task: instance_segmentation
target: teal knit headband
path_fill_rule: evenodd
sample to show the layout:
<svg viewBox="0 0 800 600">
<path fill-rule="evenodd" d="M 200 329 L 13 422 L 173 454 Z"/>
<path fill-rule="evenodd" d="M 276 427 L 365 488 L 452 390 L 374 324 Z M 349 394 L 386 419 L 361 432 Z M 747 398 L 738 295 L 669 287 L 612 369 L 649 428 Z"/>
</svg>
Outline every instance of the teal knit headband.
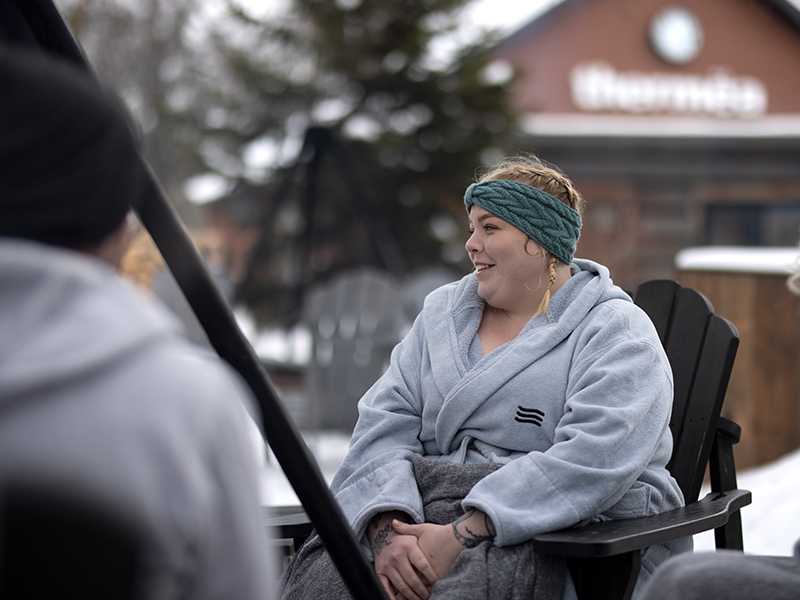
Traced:
<svg viewBox="0 0 800 600">
<path fill-rule="evenodd" d="M 465 194 L 464 201 L 467 212 L 475 204 L 521 230 L 542 247 L 567 264 L 572 262 L 580 234 L 582 219 L 578 212 L 544 191 L 529 185 L 509 180 L 489 180 L 470 185 Z"/>
</svg>

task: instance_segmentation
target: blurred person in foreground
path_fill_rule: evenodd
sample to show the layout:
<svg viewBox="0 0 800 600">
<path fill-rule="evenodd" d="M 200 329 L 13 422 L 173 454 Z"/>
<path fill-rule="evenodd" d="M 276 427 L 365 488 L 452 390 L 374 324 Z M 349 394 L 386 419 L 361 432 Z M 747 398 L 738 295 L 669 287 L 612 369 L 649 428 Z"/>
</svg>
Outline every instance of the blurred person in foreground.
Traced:
<svg viewBox="0 0 800 600">
<path fill-rule="evenodd" d="M 274 572 L 260 513 L 256 459 L 244 403 L 253 402 L 236 375 L 216 357 L 185 342 L 171 316 L 120 278 L 116 270 L 127 244 L 129 211 L 141 205 L 147 177 L 126 120 L 96 82 L 73 66 L 33 53 L 0 47 L 0 366 L 0 491 L 20 485 L 70 494 L 108 508 L 135 524 L 143 540 L 142 598 L 269 599 Z"/>
<path fill-rule="evenodd" d="M 645 590 L 642 600 L 793 600 L 800 598 L 800 539 L 795 545 L 793 557 L 746 555 L 741 552 L 730 550 L 720 550 L 679 557 L 667 562 L 658 570 Z M 800 296 L 800 268 L 787 279 L 787 286 L 792 293 Z"/>
<path fill-rule="evenodd" d="M 651 515 L 683 506 L 682 492 L 666 468 L 673 447 L 669 424 L 673 395 L 672 370 L 652 322 L 612 280 L 606 267 L 574 256 L 580 231 L 583 200 L 567 176 L 534 157 L 520 157 L 489 168 L 464 194 L 470 233 L 465 247 L 476 271 L 431 293 L 409 334 L 393 351 L 390 368 L 363 397 L 349 451 L 331 487 L 390 597 L 410 599 L 514 599 L 559 600 L 576 596 L 562 559 L 533 552 L 531 539 L 538 534 L 588 522 Z M 283 579 L 285 599 L 348 598 L 317 537 L 311 537 L 298 553 Z M 690 538 L 649 548 L 643 555 L 636 591 L 660 563 L 692 546 Z"/>
</svg>

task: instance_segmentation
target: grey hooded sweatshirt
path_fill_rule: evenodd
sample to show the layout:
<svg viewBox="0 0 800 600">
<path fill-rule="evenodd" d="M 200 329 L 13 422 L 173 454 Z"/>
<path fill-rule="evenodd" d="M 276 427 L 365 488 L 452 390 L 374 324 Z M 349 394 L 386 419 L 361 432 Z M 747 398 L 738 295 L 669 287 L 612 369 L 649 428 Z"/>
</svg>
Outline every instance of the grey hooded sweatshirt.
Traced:
<svg viewBox="0 0 800 600">
<path fill-rule="evenodd" d="M 0 488 L 10 482 L 40 485 L 89 497 L 132 518 L 147 541 L 145 564 L 145 598 L 260 599 L 271 597 L 272 568 L 259 507 L 255 455 L 243 403 L 250 399 L 232 372 L 214 356 L 183 341 L 170 315 L 121 279 L 107 264 L 87 255 L 32 242 L 0 237 Z"/>
</svg>

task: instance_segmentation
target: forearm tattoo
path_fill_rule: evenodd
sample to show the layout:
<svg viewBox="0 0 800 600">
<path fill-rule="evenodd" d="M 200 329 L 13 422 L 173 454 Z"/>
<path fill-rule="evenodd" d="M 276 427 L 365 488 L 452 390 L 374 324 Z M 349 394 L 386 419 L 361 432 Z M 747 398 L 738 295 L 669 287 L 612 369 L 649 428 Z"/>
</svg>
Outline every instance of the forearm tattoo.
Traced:
<svg viewBox="0 0 800 600">
<path fill-rule="evenodd" d="M 380 531 L 376 535 L 372 542 L 373 552 L 377 557 L 386 546 L 391 545 L 391 543 L 388 539 L 388 534 L 394 530 L 390 522 Z M 378 513 L 370 519 L 370 527 L 375 530 L 379 529 L 381 520 L 388 513 Z M 413 522 L 410 516 L 398 513 L 395 518 L 406 523 Z"/>
<path fill-rule="evenodd" d="M 479 535 L 472 532 L 469 528 L 465 526 L 465 534 L 462 534 L 458 531 L 457 526 L 471 517 L 475 513 L 474 509 L 468 512 L 456 521 L 452 523 L 453 532 L 456 539 L 464 548 L 474 548 L 484 541 L 493 541 L 495 537 L 496 532 L 490 518 L 485 513 L 484 518 L 484 523 L 487 531 L 487 535 Z"/>
<path fill-rule="evenodd" d="M 382 530 L 378 532 L 372 543 L 373 552 L 376 556 L 380 554 L 384 548 L 392 543 L 388 540 L 388 536 L 391 531 L 393 531 L 391 524 L 387 524 Z M 378 525 L 376 521 L 373 525 L 376 529 Z"/>
</svg>

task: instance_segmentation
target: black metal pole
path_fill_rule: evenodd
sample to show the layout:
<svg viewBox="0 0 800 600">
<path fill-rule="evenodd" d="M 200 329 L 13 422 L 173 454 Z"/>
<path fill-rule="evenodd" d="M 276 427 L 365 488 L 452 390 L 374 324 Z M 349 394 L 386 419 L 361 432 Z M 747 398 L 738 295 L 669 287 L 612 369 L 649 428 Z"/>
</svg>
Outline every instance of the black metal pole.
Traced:
<svg viewBox="0 0 800 600">
<path fill-rule="evenodd" d="M 214 282 L 152 171 L 142 158 L 150 173 L 149 194 L 139 215 L 217 352 L 242 375 L 251 388 L 261 409 L 263 429 L 271 448 L 325 545 L 349 590 L 356 599 L 387 598 L 374 571 L 360 550 L 358 543 L 326 484 L 317 465 L 292 421 L 288 418 L 265 369 L 237 325 L 230 307 Z M 16 9 L 25 19 L 30 30 L 43 49 L 67 58 L 91 71 L 78 46 L 51 0 L 0 0 Z"/>
<path fill-rule="evenodd" d="M 174 211 L 161 194 L 154 191 L 147 204 L 140 211 L 140 218 L 157 245 L 216 351 L 240 373 L 250 386 L 260 405 L 266 437 L 276 457 L 354 598 L 359 599 L 387 598 L 372 567 L 364 557 L 352 532 L 326 484 L 320 470 L 292 421 L 288 418 L 265 370 L 250 344 L 239 330 L 229 306 L 214 282 Z M 151 181 L 155 188 L 157 181 L 154 176 Z"/>
</svg>

